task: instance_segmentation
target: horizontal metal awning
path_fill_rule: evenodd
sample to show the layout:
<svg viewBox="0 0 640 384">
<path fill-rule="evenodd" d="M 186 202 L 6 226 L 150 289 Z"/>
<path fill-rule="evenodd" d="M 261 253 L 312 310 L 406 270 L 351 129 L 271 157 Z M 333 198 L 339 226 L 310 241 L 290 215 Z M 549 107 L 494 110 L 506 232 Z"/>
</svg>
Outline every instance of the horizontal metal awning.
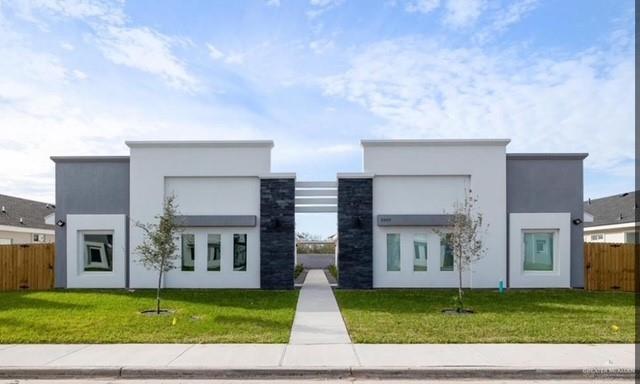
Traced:
<svg viewBox="0 0 640 384">
<path fill-rule="evenodd" d="M 337 212 L 337 181 L 301 181 L 295 183 L 295 213 L 333 213 Z"/>
<path fill-rule="evenodd" d="M 254 215 L 180 215 L 175 218 L 181 227 L 255 227 L 257 224 L 257 217 Z"/>
<path fill-rule="evenodd" d="M 453 215 L 449 214 L 395 214 L 391 215 L 377 215 L 377 225 L 380 226 L 450 226 Z"/>
</svg>

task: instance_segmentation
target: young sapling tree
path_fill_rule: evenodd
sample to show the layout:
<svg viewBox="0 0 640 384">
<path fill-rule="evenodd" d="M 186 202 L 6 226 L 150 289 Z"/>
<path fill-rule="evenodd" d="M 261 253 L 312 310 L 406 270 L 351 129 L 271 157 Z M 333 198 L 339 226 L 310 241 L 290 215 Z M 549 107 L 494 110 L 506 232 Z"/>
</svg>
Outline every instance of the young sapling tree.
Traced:
<svg viewBox="0 0 640 384">
<path fill-rule="evenodd" d="M 160 314 L 161 310 L 160 308 L 162 281 L 163 275 L 173 269 L 175 261 L 178 257 L 178 247 L 175 240 L 181 230 L 177 221 L 177 207 L 175 203 L 175 196 L 170 196 L 164 199 L 162 215 L 154 217 L 159 221 L 156 223 L 144 223 L 136 222 L 136 227 L 140 228 L 144 233 L 143 242 L 136 247 L 136 252 L 140 257 L 139 262 L 143 264 L 145 268 L 158 272 L 158 281 L 156 293 L 156 314 Z"/>
</svg>

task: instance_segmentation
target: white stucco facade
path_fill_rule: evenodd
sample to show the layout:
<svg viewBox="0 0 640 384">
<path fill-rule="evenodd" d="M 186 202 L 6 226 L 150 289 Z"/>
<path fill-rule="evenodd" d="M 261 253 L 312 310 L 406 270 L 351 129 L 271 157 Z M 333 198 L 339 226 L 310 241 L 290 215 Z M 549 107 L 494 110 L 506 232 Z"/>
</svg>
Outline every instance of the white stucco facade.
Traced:
<svg viewBox="0 0 640 384">
<path fill-rule="evenodd" d="M 373 287 L 451 287 L 457 285 L 457 274 L 450 271 L 440 271 L 440 238 L 430 227 L 381 227 L 375 224 L 376 216 L 395 214 L 435 215 L 452 212 L 454 202 L 459 201 L 464 197 L 465 189 L 469 189 L 478 198 L 477 211 L 481 213 L 487 226 L 484 240 L 487 250 L 485 257 L 473 265 L 471 271 L 463 275 L 464 285 L 479 288 L 496 288 L 500 281 L 506 282 L 506 175 L 505 150 L 508 140 L 420 140 L 394 141 L 363 141 L 364 155 L 364 172 L 373 174 L 373 211 L 374 219 L 373 240 Z M 401 271 L 387 271 L 386 233 L 399 233 L 401 244 Z M 428 245 L 428 271 L 414 271 L 412 244 L 415 234 L 426 236 Z"/>
<path fill-rule="evenodd" d="M 126 260 L 125 256 L 126 250 L 126 215 L 118 214 L 70 214 L 66 216 L 67 236 L 67 288 L 124 288 L 126 284 Z M 84 257 L 86 257 L 83 239 L 83 234 L 94 235 L 100 235 L 107 234 L 112 236 L 112 271 L 85 271 Z"/>
<path fill-rule="evenodd" d="M 571 284 L 570 275 L 571 271 L 570 248 L 570 229 L 571 221 L 569 212 L 564 213 L 513 213 L 509 215 L 510 279 L 510 286 L 514 288 L 569 288 Z M 525 271 L 524 266 L 524 236 L 525 232 L 541 232 L 553 234 L 553 271 Z"/>
<path fill-rule="evenodd" d="M 237 142 L 126 142 L 130 149 L 130 216 L 133 221 L 149 222 L 161 213 L 164 198 L 171 194 L 175 195 L 180 215 L 255 215 L 259 223 L 260 207 L 260 176 L 270 174 L 271 150 L 273 143 L 269 141 L 244 141 Z M 200 287 L 260 288 L 259 253 L 260 245 L 259 226 L 235 228 L 184 228 L 184 233 L 194 233 L 196 242 L 195 271 L 183 271 L 178 268 L 169 272 L 165 280 L 165 287 Z M 141 230 L 130 224 L 130 286 L 134 288 L 148 288 L 156 285 L 156 274 L 140 265 L 135 250 L 142 240 Z M 222 250 L 221 271 L 206 271 L 206 237 L 207 233 L 222 235 Z M 247 271 L 233 271 L 229 263 L 232 253 L 232 238 L 234 233 L 247 235 Z"/>
</svg>

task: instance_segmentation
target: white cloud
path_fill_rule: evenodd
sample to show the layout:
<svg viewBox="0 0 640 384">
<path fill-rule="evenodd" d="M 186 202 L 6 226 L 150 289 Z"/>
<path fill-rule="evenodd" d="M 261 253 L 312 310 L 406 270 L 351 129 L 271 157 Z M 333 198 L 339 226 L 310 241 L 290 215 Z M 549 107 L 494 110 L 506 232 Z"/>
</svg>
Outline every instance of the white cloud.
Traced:
<svg viewBox="0 0 640 384">
<path fill-rule="evenodd" d="M 485 9 L 487 4 L 485 0 L 448 0 L 445 6 L 446 12 L 443 21 L 445 24 L 455 28 L 461 28 L 469 26 L 475 23 Z"/>
<path fill-rule="evenodd" d="M 413 13 L 417 12 L 426 14 L 436 9 L 440 4 L 440 0 L 413 0 L 406 4 L 405 9 L 408 12 Z"/>
<path fill-rule="evenodd" d="M 171 52 L 171 47 L 175 42 L 175 40 L 152 29 L 144 27 L 132 28 L 113 26 L 108 26 L 105 30 L 101 31 L 97 38 L 98 47 L 108 59 L 117 64 L 128 66 L 162 77 L 168 84 L 176 88 L 186 90 L 197 90 L 198 83 L 196 79 L 186 71 L 184 64 Z"/>
<path fill-rule="evenodd" d="M 72 51 L 76 48 L 73 45 L 67 42 L 64 42 L 60 45 L 64 50 L 68 51 Z"/>
<path fill-rule="evenodd" d="M 522 0 L 513 2 L 507 7 L 496 12 L 491 23 L 480 31 L 475 38 L 476 41 L 483 43 L 505 31 L 510 26 L 520 21 L 524 16 L 537 8 L 539 1 L 537 0 Z"/>
<path fill-rule="evenodd" d="M 185 64 L 172 52 L 173 46 L 183 41 L 176 38 L 168 36 L 148 27 L 130 27 L 126 25 L 128 21 L 123 9 L 124 5 L 123 1 L 87 0 L 35 0 L 30 2 L 13 1 L 9 3 L 20 17 L 42 26 L 51 19 L 66 18 L 80 20 L 93 30 L 96 43 L 106 58 L 116 64 L 127 66 L 161 77 L 171 86 L 178 89 L 191 91 L 199 89 L 197 79 L 187 71 Z M 45 13 L 45 17 L 39 17 L 38 12 Z"/>
<path fill-rule="evenodd" d="M 84 80 L 88 78 L 87 74 L 81 71 L 76 69 L 77 70 L 73 70 L 73 73 L 76 79 L 80 80 Z"/>
<path fill-rule="evenodd" d="M 326 39 L 318 39 L 320 40 L 315 40 L 309 43 L 309 47 L 314 53 L 318 54 L 322 54 L 334 48 L 334 43 L 332 40 Z"/>
<path fill-rule="evenodd" d="M 245 56 L 243 53 L 235 52 L 230 52 L 225 59 L 225 63 L 230 64 L 243 64 L 245 61 Z"/>
<path fill-rule="evenodd" d="M 314 8 L 306 12 L 307 16 L 312 19 L 317 17 L 328 11 L 341 5 L 345 0 L 310 0 L 309 4 Z"/>
<path fill-rule="evenodd" d="M 280 0 L 267 0 L 266 3 L 267 6 L 278 7 L 280 6 Z"/>
<path fill-rule="evenodd" d="M 350 69 L 343 74 L 327 78 L 325 84 L 325 94 L 346 99 L 359 104 L 383 121 L 376 131 L 379 137 L 426 137 L 433 138 L 456 137 L 511 137 L 510 151 L 545 152 L 590 152 L 587 166 L 612 172 L 634 159 L 632 132 L 634 121 L 634 89 L 634 58 L 630 48 L 621 52 L 595 47 L 569 58 L 540 57 L 523 53 L 491 52 L 471 47 L 451 48 L 434 41 L 423 39 L 400 39 L 373 44 L 353 57 Z"/>
<path fill-rule="evenodd" d="M 206 44 L 209 54 L 210 57 L 214 60 L 218 60 L 222 59 L 225 55 L 219 50 L 214 46 L 211 44 Z"/>
</svg>

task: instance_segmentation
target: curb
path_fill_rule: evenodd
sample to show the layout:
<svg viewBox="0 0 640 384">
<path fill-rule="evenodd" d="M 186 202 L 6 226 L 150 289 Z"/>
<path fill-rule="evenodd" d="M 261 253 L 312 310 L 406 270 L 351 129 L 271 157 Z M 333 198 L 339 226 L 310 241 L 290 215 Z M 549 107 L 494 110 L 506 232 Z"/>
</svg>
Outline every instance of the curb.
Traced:
<svg viewBox="0 0 640 384">
<path fill-rule="evenodd" d="M 129 367 L 81 368 L 75 367 L 66 368 L 36 367 L 2 367 L 0 371 L 0 379 L 81 379 L 86 378 L 121 379 L 287 379 L 297 378 L 334 379 L 356 378 L 361 379 L 412 379 L 416 380 L 457 379 L 549 380 L 622 379 L 628 380 L 636 378 L 637 372 L 629 368 L 617 368 L 553 369 L 537 368 L 525 369 L 521 368 L 465 367 L 403 368 L 364 368 L 360 367 L 328 368 L 214 368 Z"/>
</svg>

